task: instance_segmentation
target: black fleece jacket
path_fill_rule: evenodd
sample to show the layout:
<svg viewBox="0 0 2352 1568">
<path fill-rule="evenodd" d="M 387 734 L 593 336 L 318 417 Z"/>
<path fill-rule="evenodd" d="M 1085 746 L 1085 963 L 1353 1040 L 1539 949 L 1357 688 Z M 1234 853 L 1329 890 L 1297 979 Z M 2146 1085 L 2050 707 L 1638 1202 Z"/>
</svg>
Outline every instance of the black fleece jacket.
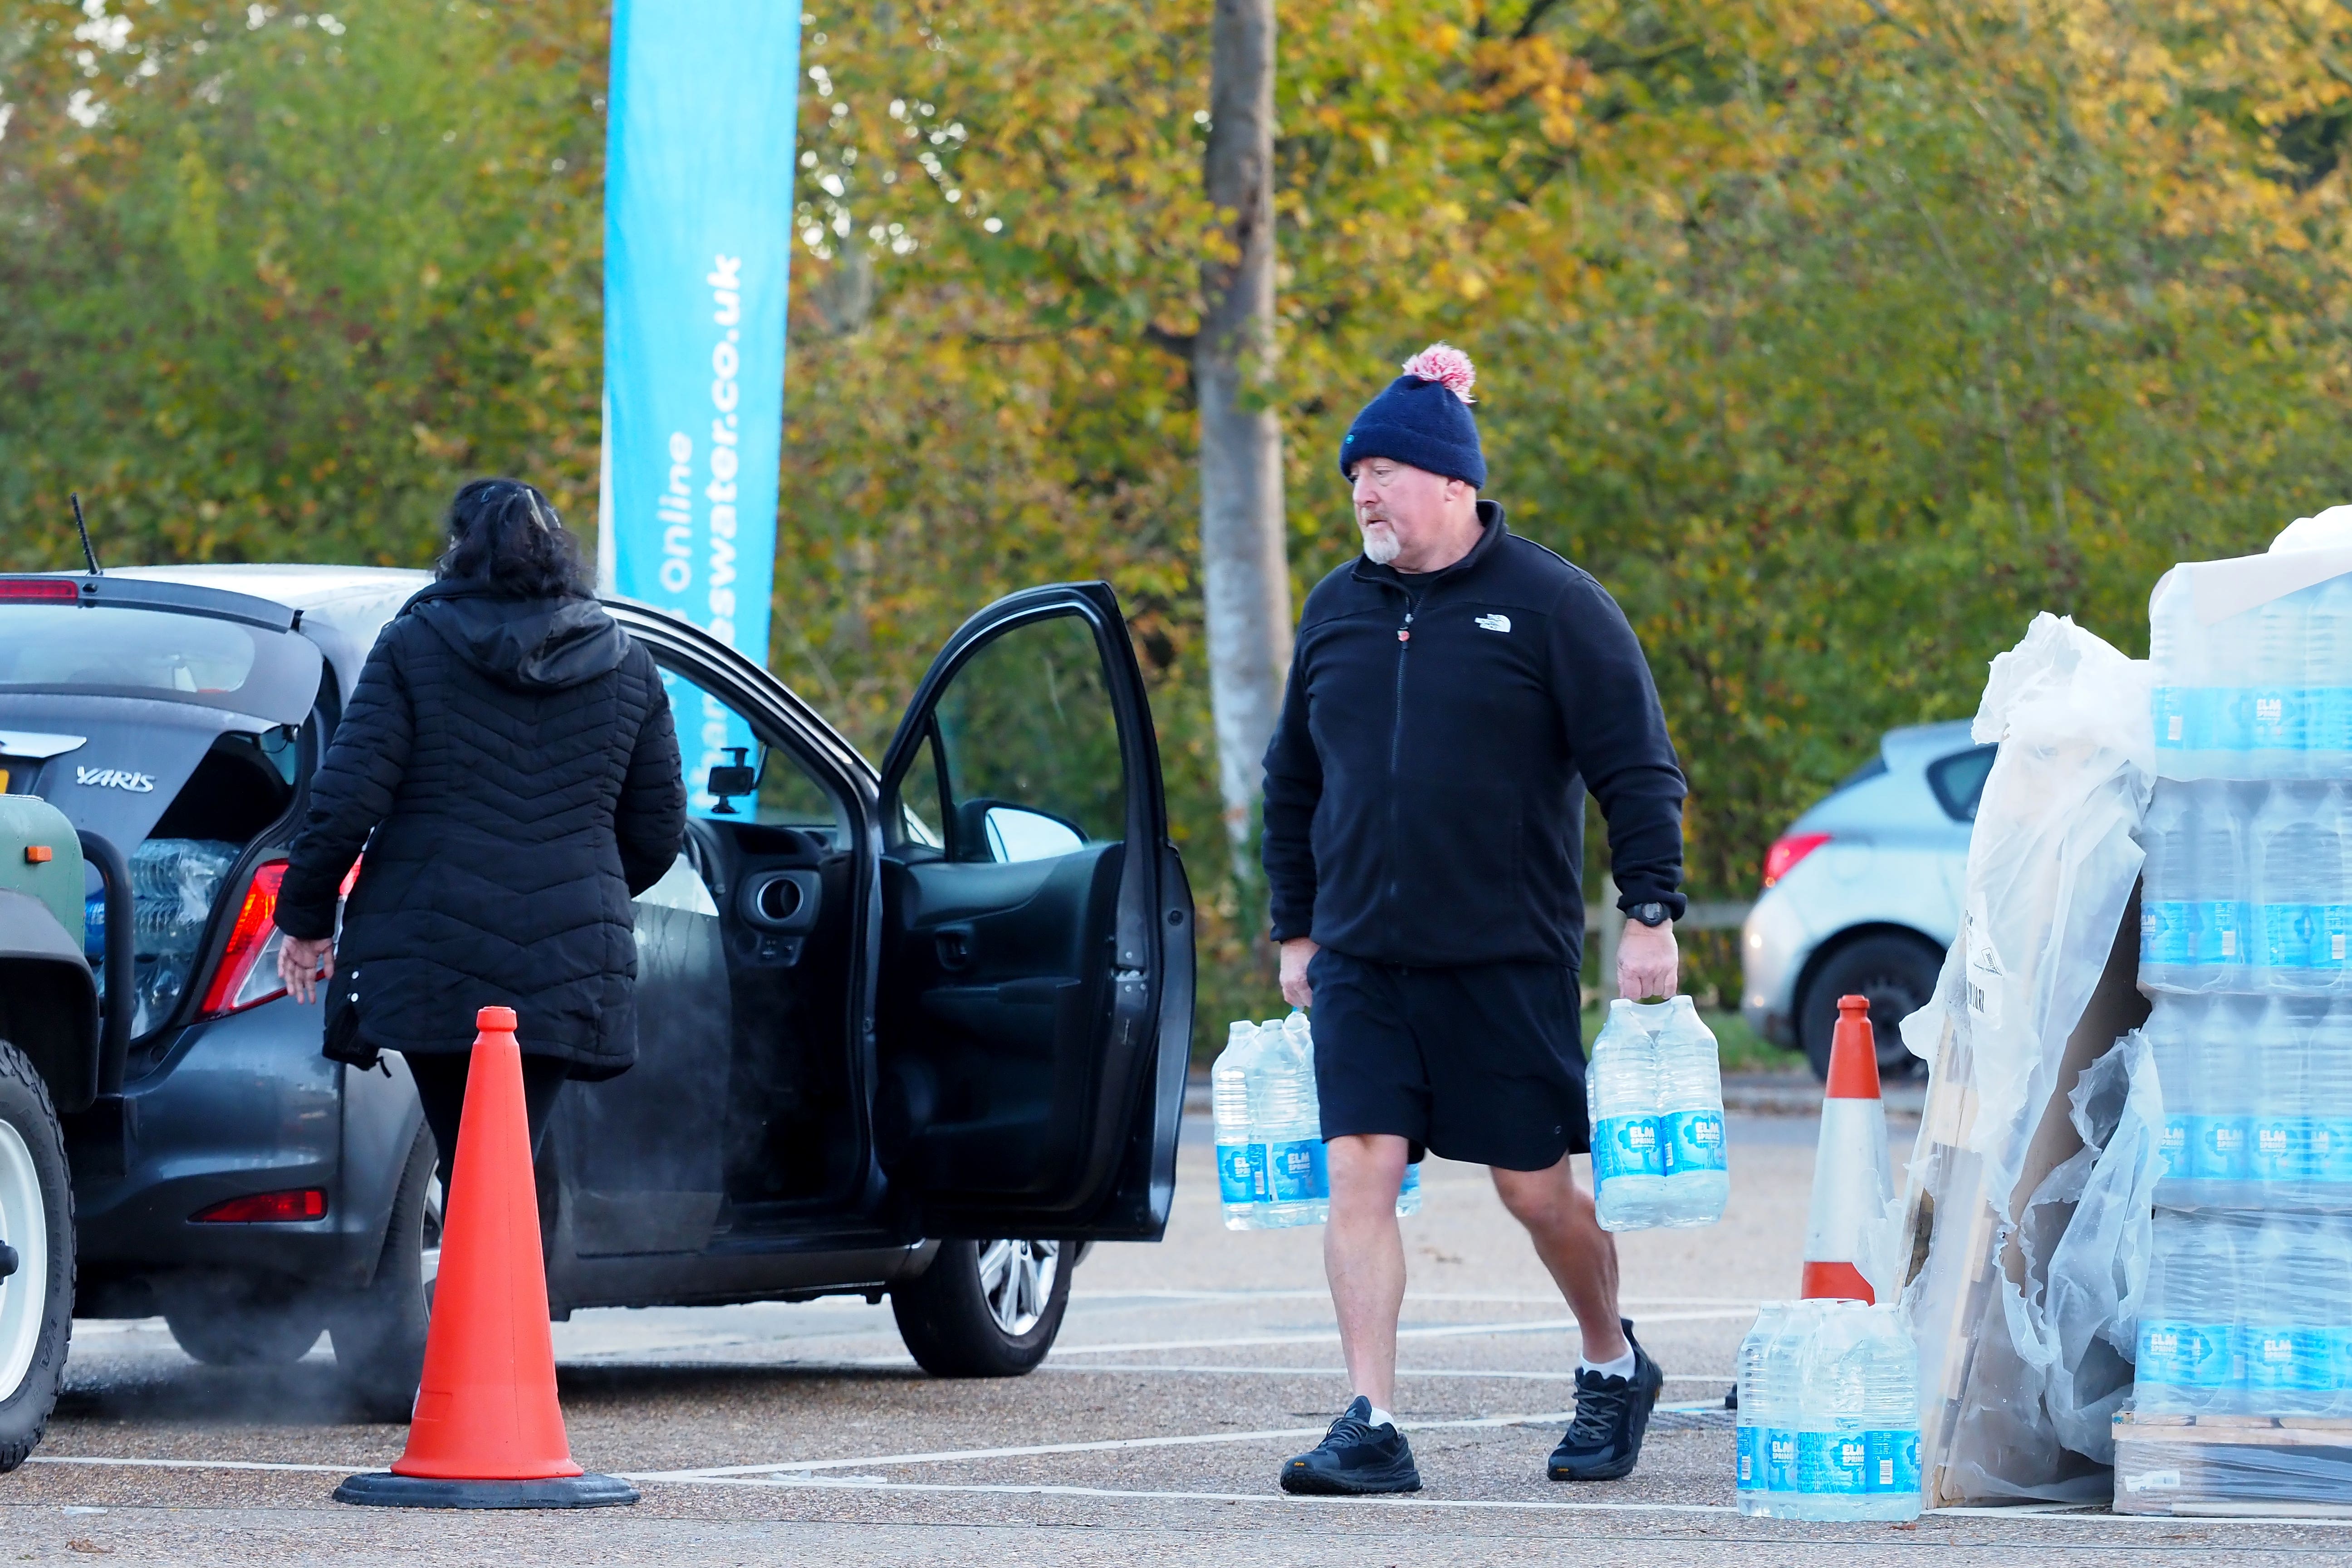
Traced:
<svg viewBox="0 0 2352 1568">
<path fill-rule="evenodd" d="M 671 868 L 684 835 L 685 795 L 670 708 L 650 655 L 589 598 L 513 599 L 457 580 L 433 584 L 413 597 L 378 637 L 318 773 L 279 891 L 276 921 L 290 935 L 317 939 L 334 931 L 338 885 L 364 845 L 364 861 L 347 904 L 328 1000 L 328 1055 L 365 1066 L 379 1049 L 445 1054 L 470 1048 L 478 1006 L 513 1006 L 524 1053 L 564 1059 L 572 1078 L 604 1079 L 625 1069 L 635 1058 L 634 897 Z"/>
<path fill-rule="evenodd" d="M 1465 558 L 1439 573 L 1410 577 L 1361 558 L 1331 573 L 1307 596 L 1281 716 L 1265 757 L 1264 857 L 1276 941 L 1306 936 L 1352 957 L 1422 967 L 1528 960 L 1581 966 L 1583 797 L 1588 785 L 1604 811 L 1622 908 L 1655 900 L 1683 914 L 1681 809 L 1685 789 L 1643 653 L 1619 606 L 1591 576 L 1545 548 L 1508 533 L 1498 504 L 1478 502 L 1485 532 Z"/>
</svg>

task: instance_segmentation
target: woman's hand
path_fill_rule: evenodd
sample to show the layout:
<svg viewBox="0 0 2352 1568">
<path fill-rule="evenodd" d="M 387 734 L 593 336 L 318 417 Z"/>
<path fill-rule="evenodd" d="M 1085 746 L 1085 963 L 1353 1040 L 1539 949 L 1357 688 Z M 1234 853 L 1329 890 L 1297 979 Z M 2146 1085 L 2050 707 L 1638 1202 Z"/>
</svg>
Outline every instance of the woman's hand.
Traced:
<svg viewBox="0 0 2352 1568">
<path fill-rule="evenodd" d="M 278 973 L 296 1000 L 307 1005 L 315 998 L 318 983 L 331 979 L 334 972 L 332 939 L 301 939 L 281 931 L 282 939 L 278 957 Z"/>
</svg>

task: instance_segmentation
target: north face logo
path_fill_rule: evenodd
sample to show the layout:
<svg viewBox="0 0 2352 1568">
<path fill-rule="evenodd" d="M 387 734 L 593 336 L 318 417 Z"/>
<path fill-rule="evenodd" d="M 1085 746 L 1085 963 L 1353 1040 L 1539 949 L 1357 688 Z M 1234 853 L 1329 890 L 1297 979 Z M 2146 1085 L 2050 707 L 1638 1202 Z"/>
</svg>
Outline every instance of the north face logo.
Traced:
<svg viewBox="0 0 2352 1568">
<path fill-rule="evenodd" d="M 1482 629 L 1507 634 L 1512 630 L 1512 623 L 1507 616 L 1496 613 L 1478 616 L 1474 623 Z"/>
</svg>

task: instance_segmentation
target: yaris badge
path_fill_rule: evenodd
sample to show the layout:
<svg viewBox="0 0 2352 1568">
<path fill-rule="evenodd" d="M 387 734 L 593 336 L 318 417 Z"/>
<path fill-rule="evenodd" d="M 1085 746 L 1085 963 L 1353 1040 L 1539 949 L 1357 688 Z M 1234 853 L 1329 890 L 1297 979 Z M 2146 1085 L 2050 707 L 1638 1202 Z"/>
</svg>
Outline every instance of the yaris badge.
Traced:
<svg viewBox="0 0 2352 1568">
<path fill-rule="evenodd" d="M 76 783 L 80 785 L 98 787 L 111 787 L 135 793 L 151 793 L 154 787 L 152 777 L 144 773 L 117 769 L 76 766 Z"/>
</svg>

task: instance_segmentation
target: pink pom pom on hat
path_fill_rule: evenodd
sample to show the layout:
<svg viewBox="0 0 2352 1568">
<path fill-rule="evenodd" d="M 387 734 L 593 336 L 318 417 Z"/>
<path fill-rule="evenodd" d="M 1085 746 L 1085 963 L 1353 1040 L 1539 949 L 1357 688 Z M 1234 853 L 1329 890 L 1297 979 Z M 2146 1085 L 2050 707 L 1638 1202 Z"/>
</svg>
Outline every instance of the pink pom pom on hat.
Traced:
<svg viewBox="0 0 2352 1568">
<path fill-rule="evenodd" d="M 1474 402 L 1472 393 L 1475 381 L 1475 368 L 1465 353 L 1438 341 L 1405 361 L 1401 368 L 1404 374 L 1444 385 L 1465 405 Z"/>
<path fill-rule="evenodd" d="M 1359 413 L 1340 444 L 1339 470 L 1352 481 L 1356 463 L 1381 456 L 1483 489 L 1487 475 L 1475 419 L 1470 406 L 1476 372 L 1467 354 L 1444 342 L 1433 343 L 1403 363 L 1402 373 Z"/>
</svg>

